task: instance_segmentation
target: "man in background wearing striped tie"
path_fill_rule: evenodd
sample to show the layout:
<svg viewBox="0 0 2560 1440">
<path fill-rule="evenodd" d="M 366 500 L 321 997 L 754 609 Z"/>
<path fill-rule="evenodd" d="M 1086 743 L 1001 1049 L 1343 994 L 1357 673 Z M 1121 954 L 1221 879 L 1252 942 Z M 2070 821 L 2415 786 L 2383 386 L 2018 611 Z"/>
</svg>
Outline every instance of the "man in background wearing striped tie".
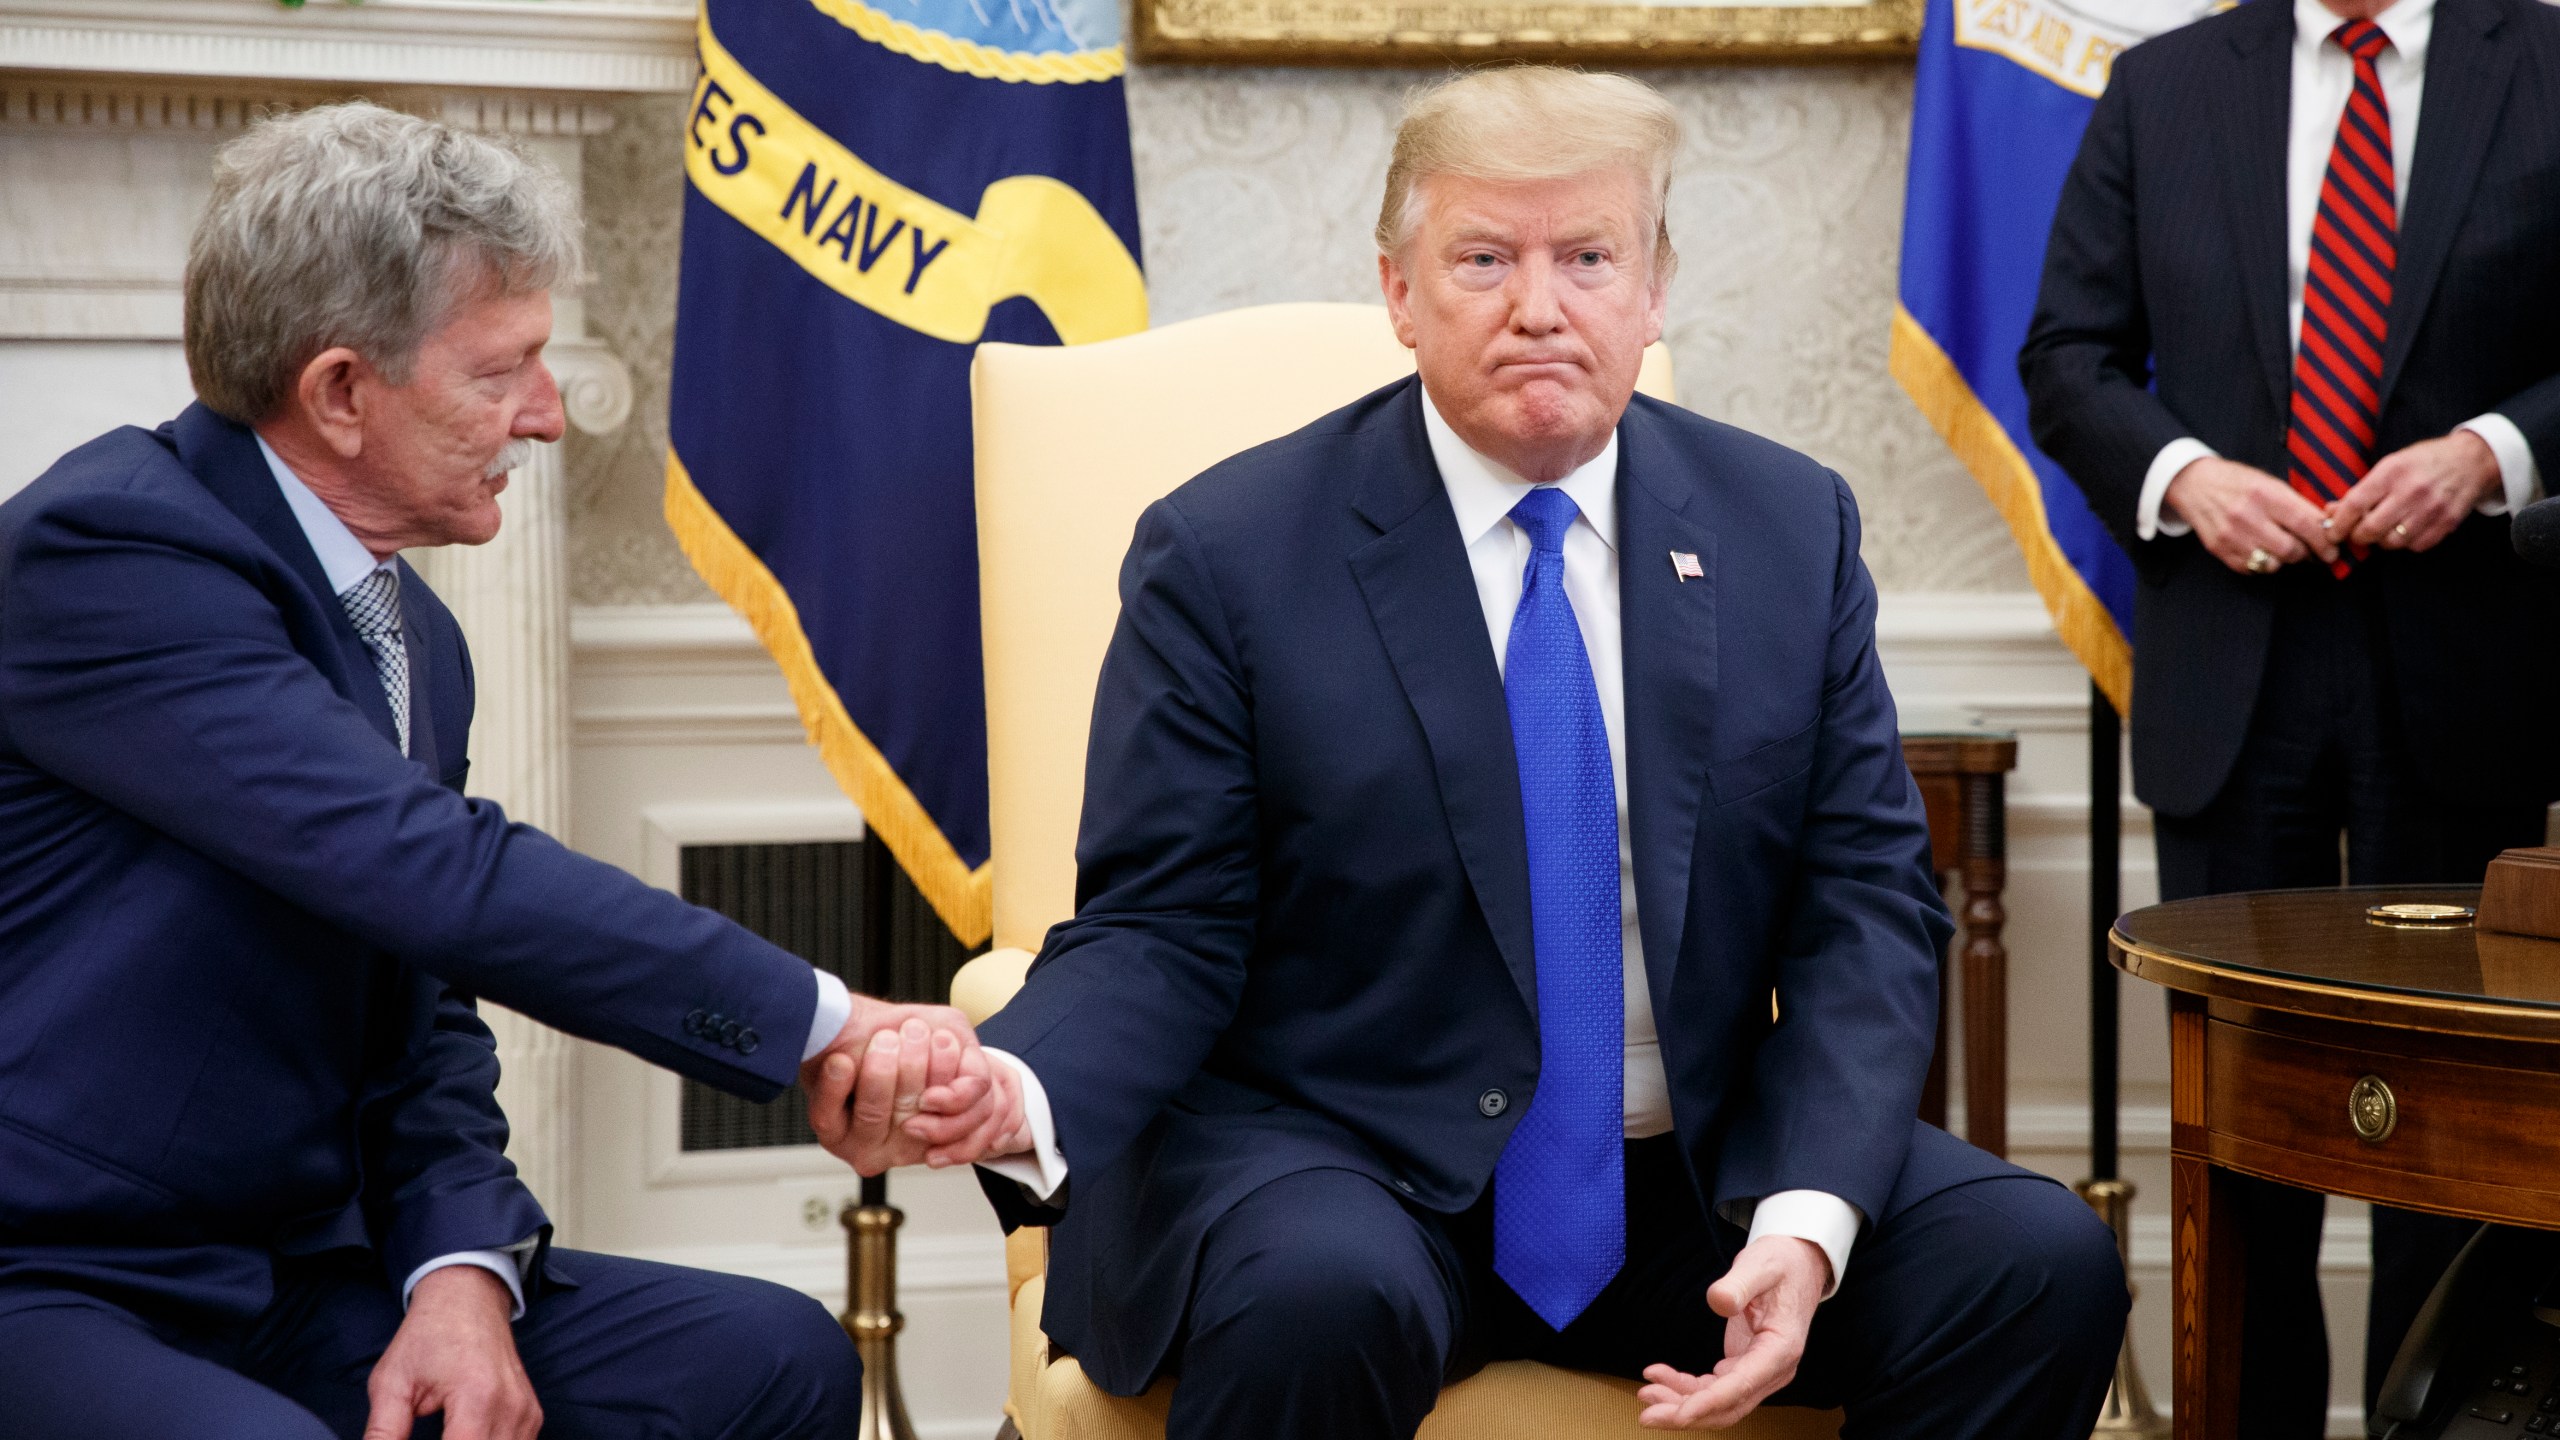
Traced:
<svg viewBox="0 0 2560 1440">
<path fill-rule="evenodd" d="M 2072 475 L 2132 558 L 2138 575 L 2132 740 L 2136 794 L 2153 809 L 2162 897 L 2346 883 L 2476 883 L 2497 851 L 2544 841 L 2546 805 L 2560 795 L 2560 751 L 2537 741 L 2560 701 L 2546 647 L 2560 611 L 2560 584 L 2527 570 L 2509 550 L 2506 515 L 2537 498 L 2560 450 L 2560 13 L 2530 0 L 2259 0 L 2162 36 L 2119 57 L 2061 197 L 2022 367 L 2037 443 Z M 2326 1423 L 2328 1363 L 2316 1279 L 2322 1196 L 2248 1181 L 2249 1302 L 2243 1340 L 2243 1433 L 2268 1440 L 2320 1436 Z M 2422 1299 L 2471 1226 L 2377 1206 L 2365 1383 L 2367 1404 Z"/>
</svg>

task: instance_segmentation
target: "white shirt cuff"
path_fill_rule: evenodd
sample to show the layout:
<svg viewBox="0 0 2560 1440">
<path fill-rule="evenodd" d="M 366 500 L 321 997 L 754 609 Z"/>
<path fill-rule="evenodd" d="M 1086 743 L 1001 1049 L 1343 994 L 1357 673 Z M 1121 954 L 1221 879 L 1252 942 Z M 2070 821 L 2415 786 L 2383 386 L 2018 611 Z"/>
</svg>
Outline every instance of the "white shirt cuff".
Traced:
<svg viewBox="0 0 2560 1440">
<path fill-rule="evenodd" d="M 506 1286 L 512 1299 L 511 1320 L 521 1319 L 525 1312 L 521 1267 L 538 1243 L 538 1237 L 529 1237 L 515 1245 L 502 1249 L 462 1251 L 442 1256 L 424 1263 L 409 1275 L 402 1289 L 401 1299 L 404 1312 L 416 1287 L 423 1278 L 440 1269 L 466 1265 L 485 1269 L 496 1275 Z"/>
<path fill-rule="evenodd" d="M 2191 437 L 2182 437 L 2163 446 L 2147 469 L 2137 504 L 2137 538 L 2147 541 L 2163 535 L 2174 537 L 2190 533 L 2192 526 L 2172 510 L 2164 510 L 2164 500 L 2171 483 L 2185 467 L 2198 459 L 2215 457 L 2219 454 L 2209 446 Z"/>
<path fill-rule="evenodd" d="M 801 1059 L 804 1064 L 824 1052 L 840 1033 L 852 1015 L 852 997 L 845 983 L 832 973 L 812 967 L 818 993 L 810 1028 Z"/>
<path fill-rule="evenodd" d="M 2460 424 L 2455 430 L 2475 433 L 2487 444 L 2497 459 L 2502 479 L 2502 491 L 2478 504 L 2477 514 L 2496 515 L 2516 512 L 2543 497 L 2537 464 L 2529 442 L 2516 425 L 2505 416 L 2492 412 Z"/>
<path fill-rule="evenodd" d="M 1830 1282 L 1820 1299 L 1827 1300 L 1836 1293 L 1845 1275 L 1847 1260 L 1863 1223 L 1861 1213 L 1845 1200 L 1822 1191 L 1790 1190 L 1763 1197 L 1755 1207 L 1747 1236 L 1751 1242 L 1770 1235 L 1798 1238 L 1819 1246 L 1830 1262 Z"/>
<path fill-rule="evenodd" d="M 1033 1143 L 1031 1151 L 979 1161 L 983 1168 L 1022 1185 L 1036 1201 L 1048 1202 L 1066 1182 L 1067 1164 L 1057 1145 L 1053 1117 L 1043 1086 L 1027 1064 L 1008 1052 L 990 1047 L 982 1053 L 1008 1067 L 1017 1078 Z"/>
</svg>

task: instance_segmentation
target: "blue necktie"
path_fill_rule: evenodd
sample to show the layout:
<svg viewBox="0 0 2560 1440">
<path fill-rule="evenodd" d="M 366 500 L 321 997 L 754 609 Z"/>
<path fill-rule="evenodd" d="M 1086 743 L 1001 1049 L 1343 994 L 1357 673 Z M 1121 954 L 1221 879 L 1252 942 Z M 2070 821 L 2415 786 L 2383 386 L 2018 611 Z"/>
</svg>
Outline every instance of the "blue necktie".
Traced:
<svg viewBox="0 0 2560 1440">
<path fill-rule="evenodd" d="M 1495 1181 L 1494 1270 L 1551 1326 L 1561 1331 L 1592 1302 L 1624 1262 L 1623 1094 L 1624 1034 L 1623 945 L 1618 833 L 1612 762 L 1596 685 L 1564 582 L 1563 539 L 1579 510 L 1562 490 L 1541 487 L 1523 498 L 1509 514 L 1534 543 L 1508 639 L 1504 679 L 1525 820 L 1541 1055 L 1537 1088 L 1498 1162 Z"/>
</svg>

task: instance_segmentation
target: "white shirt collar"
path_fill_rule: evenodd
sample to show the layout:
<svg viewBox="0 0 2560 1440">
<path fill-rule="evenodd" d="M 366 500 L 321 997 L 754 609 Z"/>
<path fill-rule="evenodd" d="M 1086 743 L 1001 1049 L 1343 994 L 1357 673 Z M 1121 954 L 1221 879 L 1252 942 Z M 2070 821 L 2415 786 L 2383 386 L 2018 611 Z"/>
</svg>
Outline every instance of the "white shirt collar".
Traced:
<svg viewBox="0 0 2560 1440">
<path fill-rule="evenodd" d="M 1520 499 L 1536 486 L 1468 446 L 1442 416 L 1425 388 L 1424 419 L 1430 448 L 1458 521 L 1462 544 L 1470 547 L 1503 520 Z M 1615 551 L 1614 499 L 1619 443 L 1614 427 L 1602 452 L 1557 483 L 1574 502 L 1599 538 Z"/>
<path fill-rule="evenodd" d="M 2373 19 L 2391 42 L 2392 50 L 2403 65 L 2423 67 L 2432 29 L 2432 18 L 2436 0 L 2397 0 Z M 2293 0 L 2296 48 L 2306 54 L 2317 54 L 2328 42 L 2328 37 L 2347 22 L 2317 0 Z"/>
<path fill-rule="evenodd" d="M 260 435 L 256 442 L 287 502 L 313 550 L 334 593 L 342 596 L 374 571 L 391 567 L 397 558 L 377 560 L 367 548 L 308 486 L 291 470 Z"/>
</svg>

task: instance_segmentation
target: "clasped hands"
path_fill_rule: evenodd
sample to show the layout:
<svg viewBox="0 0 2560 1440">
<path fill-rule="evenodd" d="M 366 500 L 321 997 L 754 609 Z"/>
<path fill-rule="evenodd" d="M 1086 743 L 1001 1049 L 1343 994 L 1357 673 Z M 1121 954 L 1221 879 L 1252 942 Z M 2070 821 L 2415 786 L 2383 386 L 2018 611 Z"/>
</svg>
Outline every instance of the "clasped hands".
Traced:
<svg viewBox="0 0 2560 1440">
<path fill-rule="evenodd" d="M 1018 1080 L 1010 1068 L 987 1057 L 964 1016 L 947 1006 L 893 1005 L 856 994 L 852 1014 L 832 1044 L 803 1065 L 800 1078 L 807 1093 L 811 1126 L 822 1146 L 866 1177 L 918 1162 L 940 1168 L 1028 1150 L 1032 1143 Z"/>
<path fill-rule="evenodd" d="M 2245 464 L 2214 457 L 2199 458 L 2182 469 L 2166 489 L 2162 504 L 2190 524 L 2205 547 L 2230 568 L 2247 575 L 2254 552 L 2263 552 L 2281 566 L 2314 557 L 2331 564 L 2347 544 L 2422 552 L 2438 544 L 2502 483 L 2499 465 L 2487 442 L 2471 431 L 2458 432 L 2409 446 L 2383 458 L 2340 499 L 2326 506 L 2315 504 L 2284 481 Z"/>
<path fill-rule="evenodd" d="M 832 1044 L 802 1067 L 812 1126 L 824 1147 L 868 1177 L 900 1164 L 956 1165 L 1027 1149 L 1031 1146 L 1018 1082 L 1009 1068 L 988 1058 L 963 1015 L 947 1007 L 891 1005 L 856 994 L 851 1016 Z M 542 1422 L 542 1410 L 514 1345 L 510 1320 L 513 1295 L 496 1276 L 475 1266 L 456 1265 L 434 1271 L 417 1281 L 402 1324 L 369 1378 L 369 1416 L 363 1440 L 407 1440 L 419 1415 L 442 1414 L 448 1440 L 534 1440 Z"/>
</svg>

